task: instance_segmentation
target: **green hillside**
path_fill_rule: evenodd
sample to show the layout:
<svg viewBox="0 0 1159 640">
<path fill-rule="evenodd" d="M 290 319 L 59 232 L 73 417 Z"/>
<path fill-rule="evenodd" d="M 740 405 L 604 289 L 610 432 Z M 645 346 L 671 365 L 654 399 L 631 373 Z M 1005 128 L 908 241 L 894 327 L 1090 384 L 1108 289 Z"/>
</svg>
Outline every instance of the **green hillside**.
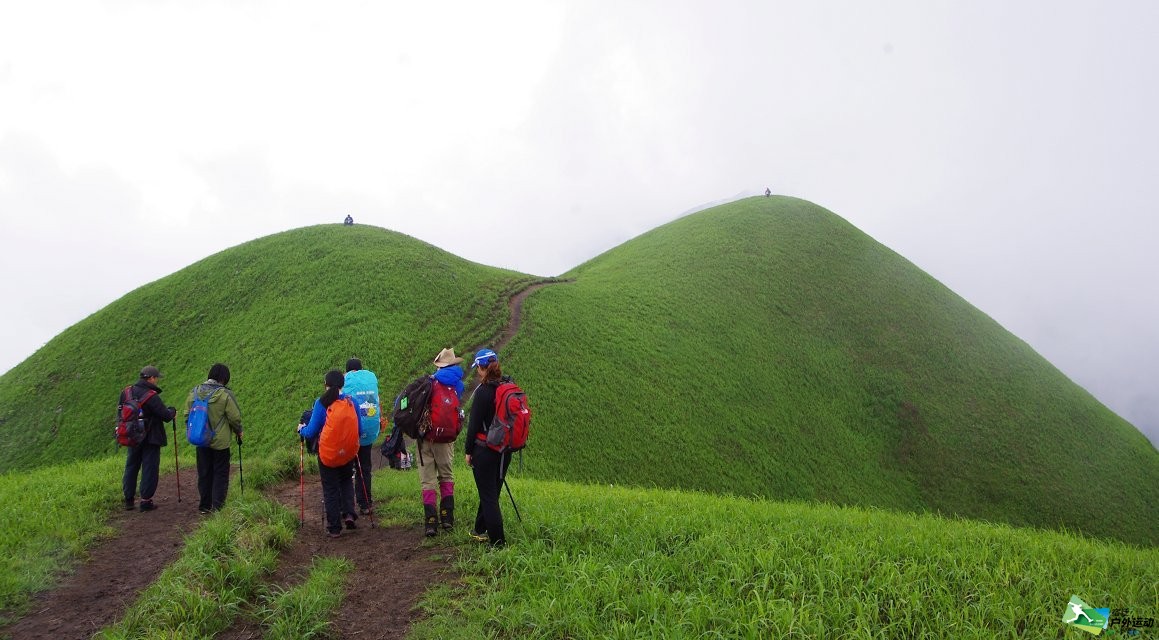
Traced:
<svg viewBox="0 0 1159 640">
<path fill-rule="evenodd" d="M 383 389 L 401 388 L 409 375 L 428 364 L 441 347 L 481 343 L 497 333 L 508 319 L 508 296 L 535 278 L 469 262 L 407 236 L 369 226 L 320 225 L 273 235 L 223 251 L 128 294 L 68 329 L 0 379 L 0 471 L 112 454 L 113 415 L 119 390 L 134 381 L 142 365 L 155 363 L 165 375 L 160 383 L 166 403 L 182 407 L 190 387 L 204 380 L 210 366 L 217 361 L 228 363 L 247 429 L 247 449 L 254 455 L 290 441 L 299 415 L 322 391 L 322 374 L 356 355 L 378 373 Z"/>
<path fill-rule="evenodd" d="M 610 482 L 948 513 L 1021 525 L 1074 528 L 1092 534 L 1153 545 L 1159 541 L 1159 454 L 1140 432 L 1100 404 L 1012 334 L 920 270 L 829 211 L 792 198 L 754 198 L 691 215 L 638 237 L 565 274 L 576 282 L 545 289 L 529 299 L 523 329 L 508 350 L 508 370 L 525 380 L 537 411 L 534 448 L 527 453 L 529 470 L 539 476 L 572 481 Z"/>
<path fill-rule="evenodd" d="M 501 358 L 529 392 L 536 415 L 532 445 L 525 457 L 527 472 L 537 478 L 681 489 L 952 514 L 1024 525 L 1067 528 L 1146 545 L 1159 544 L 1159 455 L 1142 434 L 1095 401 L 1022 342 L 924 273 L 827 210 L 790 198 L 755 198 L 693 214 L 626 243 L 565 274 L 575 281 L 545 288 L 527 299 L 523 327 Z M 284 449 L 297 416 L 321 390 L 321 374 L 356 354 L 378 373 L 384 393 L 396 389 L 445 345 L 464 351 L 494 338 L 508 320 L 507 298 L 537 278 L 464 261 L 412 238 L 373 227 L 325 225 L 282 233 L 234 247 L 132 292 L 62 333 L 0 380 L 0 471 L 112 454 L 112 400 L 146 362 L 162 368 L 166 401 L 177 406 L 216 360 L 229 363 L 247 427 L 247 457 Z"/>
</svg>

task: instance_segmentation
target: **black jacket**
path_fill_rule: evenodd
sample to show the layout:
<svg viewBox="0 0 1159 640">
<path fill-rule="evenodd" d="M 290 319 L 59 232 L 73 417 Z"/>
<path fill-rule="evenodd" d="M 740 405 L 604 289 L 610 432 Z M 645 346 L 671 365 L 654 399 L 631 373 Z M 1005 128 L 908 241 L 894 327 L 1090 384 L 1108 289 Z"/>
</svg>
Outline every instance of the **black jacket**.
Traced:
<svg viewBox="0 0 1159 640">
<path fill-rule="evenodd" d="M 164 423 L 175 419 L 176 410 L 166 406 L 160 397 L 161 389 L 143 379 L 135 383 L 130 390 L 133 398 L 138 400 L 142 398 L 151 390 L 156 392 L 141 409 L 145 420 L 146 434 L 143 444 L 150 444 L 160 446 L 167 446 L 167 439 L 164 427 Z"/>
<path fill-rule="evenodd" d="M 499 382 L 487 382 L 479 385 L 473 393 L 465 443 L 466 455 L 473 455 L 479 433 L 486 437 L 487 430 L 494 419 L 495 409 L 495 396 Z"/>
</svg>

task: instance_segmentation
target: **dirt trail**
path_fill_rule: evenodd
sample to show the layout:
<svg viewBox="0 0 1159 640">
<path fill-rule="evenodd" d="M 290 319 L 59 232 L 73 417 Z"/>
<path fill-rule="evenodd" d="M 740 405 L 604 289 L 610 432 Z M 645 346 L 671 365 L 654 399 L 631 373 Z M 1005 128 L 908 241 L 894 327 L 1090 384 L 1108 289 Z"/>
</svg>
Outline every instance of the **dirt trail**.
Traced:
<svg viewBox="0 0 1159 640">
<path fill-rule="evenodd" d="M 178 557 L 184 546 L 184 537 L 198 526 L 196 471 L 190 467 L 180 472 L 181 503 L 177 502 L 178 484 L 176 473 L 161 477 L 155 499 L 158 509 L 147 513 L 119 511 L 110 521 L 116 532 L 90 549 L 88 557 L 56 587 L 35 596 L 27 615 L 0 630 L 0 636 L 14 639 L 87 639 L 102 628 L 121 619 L 140 591 L 153 582 L 163 569 Z M 412 610 L 423 592 L 435 583 L 456 580 L 451 568 L 452 554 L 438 543 L 425 546 L 416 506 L 415 525 L 372 529 L 368 517 L 360 518 L 358 529 L 345 531 L 339 539 L 327 539 L 321 523 L 321 488 L 316 474 L 305 482 L 305 524 L 290 547 L 281 553 L 271 584 L 289 587 L 303 580 L 314 557 L 337 555 L 348 558 L 354 566 L 342 607 L 333 622 L 337 638 L 403 638 L 420 614 Z M 516 293 L 508 300 L 512 319 L 491 346 L 497 351 L 505 347 L 521 327 L 523 301 L 538 289 L 560 281 L 538 282 Z M 262 631 L 257 621 L 242 618 L 217 637 L 233 640 L 260 639 Z M 300 487 L 296 481 L 271 490 L 267 494 L 298 512 L 300 505 Z M 124 551 L 130 536 L 148 541 L 131 552 Z M 383 468 L 383 458 L 375 451 L 374 468 Z M 241 489 L 235 473 L 230 486 L 231 493 Z M 414 500 L 418 500 L 418 473 L 414 470 L 416 488 Z"/>
<path fill-rule="evenodd" d="M 522 306 L 527 297 L 536 291 L 546 286 L 567 281 L 549 281 L 534 284 L 512 296 L 509 301 L 509 309 L 511 313 L 511 320 L 494 344 L 492 348 L 498 352 L 502 350 L 518 332 L 522 323 Z"/>
<path fill-rule="evenodd" d="M 92 547 L 87 559 L 70 575 L 63 577 L 56 588 L 38 594 L 33 598 L 29 614 L 0 630 L 0 637 L 10 637 L 15 640 L 88 638 L 102 628 L 119 620 L 141 591 L 155 580 L 164 567 L 177 558 L 184 546 L 184 536 L 195 529 L 200 521 L 195 468 L 180 471 L 181 503 L 177 502 L 177 474 L 161 476 L 154 499 L 157 509 L 148 513 L 119 511 L 109 520 L 116 533 Z M 132 542 L 132 550 L 126 550 L 131 538 L 142 542 Z M 239 490 L 235 479 L 230 491 Z"/>
<path fill-rule="evenodd" d="M 328 538 L 323 527 L 320 483 L 316 475 L 305 478 L 305 522 L 290 547 L 282 552 L 270 583 L 285 588 L 299 584 L 306 576 L 315 557 L 345 557 L 355 567 L 347 577 L 347 590 L 341 607 L 333 622 L 335 638 L 403 638 L 420 615 L 413 610 L 423 593 L 434 583 L 454 580 L 450 555 L 441 546 L 423 546 L 424 537 L 418 515 L 418 471 L 411 471 L 414 477 L 416 488 L 415 495 L 407 497 L 416 511 L 415 525 L 409 526 L 372 528 L 369 517 L 360 517 L 355 530 L 347 530 L 337 539 Z M 227 640 L 255 640 L 262 637 L 262 628 L 257 620 L 241 619 L 233 627 L 215 637 Z M 281 486 L 269 492 L 272 497 L 298 513 L 302 506 L 301 489 L 298 481 Z"/>
</svg>

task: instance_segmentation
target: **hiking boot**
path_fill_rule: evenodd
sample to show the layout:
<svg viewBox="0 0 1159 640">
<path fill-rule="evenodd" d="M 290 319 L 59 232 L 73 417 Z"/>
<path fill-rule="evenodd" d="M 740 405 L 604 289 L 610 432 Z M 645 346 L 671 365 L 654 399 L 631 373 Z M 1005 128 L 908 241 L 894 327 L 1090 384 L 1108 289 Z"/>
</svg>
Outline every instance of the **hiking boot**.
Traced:
<svg viewBox="0 0 1159 640">
<path fill-rule="evenodd" d="M 360 515 L 368 516 L 374 513 L 373 507 L 360 507 Z"/>
<path fill-rule="evenodd" d="M 454 524 L 454 495 L 442 498 L 440 508 L 440 518 L 442 528 L 448 530 L 452 529 Z"/>
<path fill-rule="evenodd" d="M 131 499 L 124 501 L 124 506 L 126 511 L 131 511 L 136 508 L 135 501 Z"/>
<path fill-rule="evenodd" d="M 353 515 L 349 513 L 344 519 L 344 525 L 346 529 L 354 529 L 357 527 L 355 519 Z"/>
<path fill-rule="evenodd" d="M 329 531 L 326 535 L 330 538 L 336 538 L 340 537 L 342 532 L 340 528 L 339 530 L 335 531 Z"/>
<path fill-rule="evenodd" d="M 471 531 L 469 535 L 472 540 L 478 542 L 488 542 L 489 538 L 486 532 L 481 532 Z"/>
<path fill-rule="evenodd" d="M 152 500 L 142 500 L 139 507 L 140 512 L 146 512 L 154 510 L 157 508 Z"/>
<path fill-rule="evenodd" d="M 438 516 L 434 505 L 428 505 L 424 504 L 425 520 L 425 536 L 430 537 L 436 536 L 438 532 Z"/>
</svg>

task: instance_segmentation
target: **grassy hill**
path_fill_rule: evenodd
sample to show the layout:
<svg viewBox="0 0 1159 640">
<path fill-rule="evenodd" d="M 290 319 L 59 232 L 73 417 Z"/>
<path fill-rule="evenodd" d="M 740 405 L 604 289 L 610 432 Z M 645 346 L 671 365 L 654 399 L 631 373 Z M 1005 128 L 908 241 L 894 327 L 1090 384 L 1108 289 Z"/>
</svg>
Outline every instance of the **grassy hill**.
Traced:
<svg viewBox="0 0 1159 640">
<path fill-rule="evenodd" d="M 529 391 L 537 418 L 526 470 L 536 478 L 695 490 L 779 499 L 790 498 L 915 511 L 936 511 L 1021 525 L 1066 528 L 1148 545 L 1159 544 L 1159 454 L 1143 437 L 1012 335 L 917 268 L 826 210 L 792 198 L 754 198 L 690 215 L 628 242 L 566 274 L 575 281 L 546 288 L 527 299 L 523 328 L 502 356 L 505 367 Z M 396 389 L 445 345 L 462 351 L 495 337 L 507 319 L 506 298 L 537 278 L 467 262 L 412 238 L 372 227 L 325 225 L 278 234 L 226 250 L 125 296 L 66 331 L 0 379 L 0 471 L 111 454 L 113 398 L 144 363 L 158 364 L 167 402 L 178 406 L 215 360 L 229 363 L 248 429 L 247 456 L 283 448 L 299 412 L 321 391 L 321 374 L 356 354 L 378 373 L 384 390 Z"/>
<path fill-rule="evenodd" d="M 537 412 L 533 447 L 526 456 L 532 473 L 561 480 L 620 483 L 949 513 L 1022 525 L 1075 528 L 1093 534 L 1154 545 L 1159 541 L 1159 454 L 1140 432 L 1103 406 L 1017 338 L 916 267 L 823 208 L 792 198 L 754 198 L 687 216 L 628 242 L 565 274 L 576 282 L 548 288 L 528 300 L 523 330 L 508 349 L 508 370 L 525 381 Z"/>
<path fill-rule="evenodd" d="M 144 364 L 156 364 L 165 376 L 160 383 L 166 403 L 182 407 L 190 387 L 204 380 L 212 363 L 228 363 L 247 431 L 247 451 L 258 454 L 291 441 L 298 416 L 322 392 L 322 375 L 355 355 L 378 374 L 383 389 L 401 388 L 409 375 L 427 365 L 441 347 L 480 343 L 498 332 L 506 321 L 509 294 L 536 278 L 468 262 L 408 236 L 369 226 L 320 225 L 273 235 L 228 249 L 132 292 L 68 329 L 0 379 L 0 470 L 31 468 L 45 463 L 97 457 L 113 453 L 113 414 L 119 390 L 133 382 Z"/>
</svg>

